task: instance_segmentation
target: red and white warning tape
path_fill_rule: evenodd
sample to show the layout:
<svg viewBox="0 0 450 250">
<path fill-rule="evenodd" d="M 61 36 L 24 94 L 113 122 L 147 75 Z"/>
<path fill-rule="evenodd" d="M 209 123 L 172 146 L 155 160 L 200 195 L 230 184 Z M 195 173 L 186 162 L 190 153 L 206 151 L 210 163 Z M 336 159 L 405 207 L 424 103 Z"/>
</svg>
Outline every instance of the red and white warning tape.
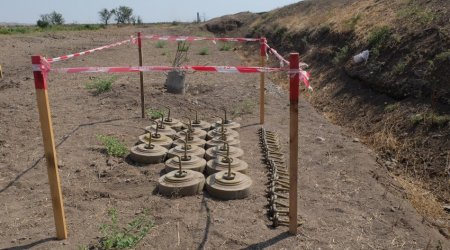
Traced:
<svg viewBox="0 0 450 250">
<path fill-rule="evenodd" d="M 172 36 L 152 35 L 146 35 L 148 36 L 144 36 L 144 38 L 152 40 L 156 40 L 175 41 L 204 41 L 202 40 L 211 41 L 218 41 L 237 42 L 256 42 L 262 40 L 259 38 L 226 38 L 210 37 L 206 37 L 186 36 Z"/>
<path fill-rule="evenodd" d="M 308 90 L 312 91 L 313 89 L 310 84 L 309 80 L 310 76 L 310 73 L 302 69 L 303 67 L 307 67 L 309 66 L 305 63 L 301 62 L 299 64 L 299 70 L 296 72 L 291 72 L 290 70 L 288 71 L 290 74 L 299 73 L 300 79 L 304 84 Z M 266 48 L 268 49 L 270 53 L 274 55 L 280 62 L 280 67 L 288 67 L 290 63 L 274 49 L 270 47 L 266 42 L 265 44 Z"/>
<path fill-rule="evenodd" d="M 50 63 L 65 60 L 76 57 L 89 54 L 94 52 L 110 48 L 122 45 L 128 43 L 135 43 L 135 39 L 136 40 L 132 35 L 130 38 L 130 39 L 119 42 L 112 44 L 103 46 L 85 51 L 67 55 L 62 56 L 53 58 L 49 58 L 46 60 Z"/>
<path fill-rule="evenodd" d="M 114 73 L 137 72 L 165 72 L 174 70 L 185 71 L 203 71 L 207 72 L 230 73 L 249 73 L 272 72 L 277 72 L 287 70 L 280 68 L 256 67 L 238 66 L 183 66 L 179 67 L 163 66 L 133 66 L 129 67 L 88 67 L 66 68 L 59 68 L 45 69 L 50 72 L 61 73 Z M 33 65 L 33 71 L 42 71 L 44 70 L 38 66 L 40 65 Z"/>
</svg>

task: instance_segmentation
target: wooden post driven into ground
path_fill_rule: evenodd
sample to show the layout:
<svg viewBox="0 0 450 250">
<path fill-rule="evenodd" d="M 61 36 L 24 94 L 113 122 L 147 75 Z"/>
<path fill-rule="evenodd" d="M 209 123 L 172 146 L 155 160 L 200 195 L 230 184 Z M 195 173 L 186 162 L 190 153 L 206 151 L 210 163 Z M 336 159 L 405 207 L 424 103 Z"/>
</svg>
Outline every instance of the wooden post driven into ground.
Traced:
<svg viewBox="0 0 450 250">
<path fill-rule="evenodd" d="M 44 146 L 44 152 L 47 163 L 47 168 L 50 188 L 52 203 L 54 218 L 55 222 L 57 239 L 67 239 L 67 231 L 65 219 L 63 201 L 59 175 L 58 170 L 55 144 L 54 139 L 51 116 L 48 98 L 46 73 L 45 70 L 46 64 L 43 63 L 45 59 L 40 56 L 32 56 L 33 72 L 35 81 L 35 85 L 40 122 Z"/>
<path fill-rule="evenodd" d="M 265 73 L 261 71 L 260 76 L 260 98 L 259 102 L 260 106 L 260 124 L 264 124 L 265 118 Z M 266 38 L 262 37 L 260 40 L 260 61 L 261 67 L 265 67 L 266 53 Z"/>
<path fill-rule="evenodd" d="M 144 118 L 145 118 L 145 113 L 144 98 L 143 73 L 142 71 L 139 72 L 140 78 L 140 83 L 141 101 L 141 117 Z M 143 66 L 142 46 L 142 33 L 140 32 L 138 32 L 138 43 L 139 61 L 139 66 Z"/>
<path fill-rule="evenodd" d="M 290 179 L 289 194 L 289 232 L 292 234 L 297 234 L 298 221 L 297 216 L 297 191 L 298 169 L 298 111 L 299 89 L 299 53 L 291 53 L 289 58 L 290 66 L 290 71 L 289 75 L 290 81 L 289 89 L 290 101 L 290 122 L 289 128 L 290 132 L 289 137 L 289 175 Z"/>
</svg>

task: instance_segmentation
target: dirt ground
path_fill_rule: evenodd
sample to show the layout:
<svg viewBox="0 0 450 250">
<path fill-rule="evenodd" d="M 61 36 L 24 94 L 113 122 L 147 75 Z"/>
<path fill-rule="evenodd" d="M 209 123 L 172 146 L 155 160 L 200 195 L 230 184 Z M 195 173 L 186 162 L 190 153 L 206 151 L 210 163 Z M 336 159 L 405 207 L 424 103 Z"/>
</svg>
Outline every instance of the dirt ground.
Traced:
<svg viewBox="0 0 450 250">
<path fill-rule="evenodd" d="M 286 226 L 272 229 L 265 213 L 267 202 L 265 197 L 266 169 L 260 160 L 261 155 L 258 145 L 258 75 L 216 74 L 199 72 L 186 76 L 190 86 L 187 94 L 183 96 L 164 93 L 163 86 L 165 75 L 158 73 L 144 73 L 146 108 L 160 108 L 164 105 L 172 107 L 172 115 L 178 118 L 189 113 L 187 108 L 196 108 L 207 120 L 212 121 L 213 115 L 221 115 L 220 107 L 225 106 L 243 126 L 239 129 L 241 144 L 253 183 L 251 196 L 242 200 L 222 201 L 211 198 L 205 191 L 202 195 L 169 199 L 153 193 L 164 164 L 141 166 L 128 161 L 110 158 L 103 154 L 96 135 L 103 134 L 117 137 L 131 148 L 150 121 L 140 118 L 139 74 L 119 74 L 112 91 L 98 96 L 92 95 L 84 86 L 94 74 L 50 74 L 49 91 L 69 235 L 68 240 L 60 241 L 54 240 L 55 232 L 41 134 L 36 106 L 34 85 L 30 62 L 30 55 L 41 54 L 51 57 L 79 51 L 125 39 L 138 30 L 131 28 L 112 28 L 107 30 L 63 33 L 4 36 L 0 37 L 0 63 L 3 67 L 5 78 L 0 81 L 0 217 L 0 249 L 75 249 L 97 243 L 101 235 L 99 226 L 109 222 L 108 209 L 116 207 L 120 220 L 127 222 L 144 209 L 149 209 L 156 225 L 138 245 L 138 249 L 426 249 L 450 249 L 450 244 L 429 221 L 420 216 L 405 198 L 404 192 L 384 168 L 376 163 L 376 155 L 341 128 L 331 124 L 302 99 L 299 105 L 300 114 L 299 135 L 300 140 L 299 163 L 299 217 L 304 221 L 297 236 L 288 235 Z M 137 47 L 126 45 L 83 57 L 54 64 L 55 67 L 76 66 L 114 66 L 137 65 Z M 287 146 L 288 118 L 287 93 L 269 82 L 267 88 L 267 129 L 279 132 Z M 243 62 L 237 51 L 221 51 L 211 42 L 192 43 L 189 65 L 241 65 Z M 155 48 L 155 42 L 144 41 L 144 65 L 168 65 L 175 48 L 172 43 L 161 49 Z M 181 26 L 140 28 L 146 34 L 204 34 Z M 208 48 L 209 56 L 197 55 L 202 48 Z"/>
</svg>

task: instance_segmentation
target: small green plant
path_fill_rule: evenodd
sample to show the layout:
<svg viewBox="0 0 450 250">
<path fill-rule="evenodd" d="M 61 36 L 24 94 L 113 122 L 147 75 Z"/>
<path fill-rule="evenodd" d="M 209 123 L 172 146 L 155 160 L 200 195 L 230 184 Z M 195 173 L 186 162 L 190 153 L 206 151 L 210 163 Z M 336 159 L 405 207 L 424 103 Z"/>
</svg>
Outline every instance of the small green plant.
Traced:
<svg viewBox="0 0 450 250">
<path fill-rule="evenodd" d="M 117 138 L 109 136 L 101 135 L 97 135 L 97 139 L 106 147 L 106 151 L 108 155 L 116 157 L 123 157 L 128 154 L 128 148 L 117 139 Z"/>
<path fill-rule="evenodd" d="M 449 123 L 450 121 L 450 115 L 440 115 L 433 112 L 429 112 L 431 113 L 421 114 L 417 114 L 413 115 L 410 119 L 413 124 L 416 125 L 421 123 L 425 123 L 441 127 Z"/>
<path fill-rule="evenodd" d="M 400 61 L 393 67 L 392 72 L 394 75 L 398 75 L 403 73 L 406 67 L 412 60 L 410 56 L 408 56 L 406 57 Z"/>
<path fill-rule="evenodd" d="M 339 49 L 339 50 L 336 54 L 332 61 L 334 63 L 332 64 L 338 65 L 343 62 L 348 58 L 349 54 L 349 48 L 347 45 L 343 47 Z"/>
<path fill-rule="evenodd" d="M 178 50 L 182 52 L 187 52 L 189 50 L 190 46 L 190 44 L 185 41 L 183 42 L 178 43 L 179 45 L 179 46 Z"/>
<path fill-rule="evenodd" d="M 384 107 L 384 111 L 388 113 L 389 113 L 399 108 L 400 107 L 399 103 L 395 103 L 393 104 L 389 104 Z"/>
<path fill-rule="evenodd" d="M 198 54 L 201 55 L 208 55 L 209 53 L 208 48 L 204 48 L 200 49 L 200 50 Z"/>
<path fill-rule="evenodd" d="M 355 15 L 349 19 L 346 23 L 347 28 L 350 30 L 354 30 L 356 25 L 361 18 L 361 16 L 359 13 Z"/>
<path fill-rule="evenodd" d="M 416 125 L 420 123 L 424 120 L 424 116 L 421 114 L 415 114 L 411 116 L 410 119 L 413 124 Z"/>
<path fill-rule="evenodd" d="M 439 17 L 439 14 L 428 8 L 424 8 L 418 4 L 413 1 L 410 1 L 408 5 L 397 12 L 397 16 L 401 18 L 407 18 L 413 21 L 417 21 L 422 24 L 428 24 L 435 20 Z"/>
<path fill-rule="evenodd" d="M 120 225 L 118 220 L 117 211 L 115 208 L 112 208 L 107 212 L 111 219 L 111 224 L 102 224 L 100 228 L 101 232 L 104 235 L 100 241 L 100 245 L 101 249 L 125 249 L 134 247 L 147 235 L 149 231 L 154 225 L 153 221 L 149 217 L 147 209 L 141 214 L 136 217 L 129 223 L 124 227 Z"/>
<path fill-rule="evenodd" d="M 374 47 L 380 47 L 384 44 L 386 43 L 390 36 L 390 28 L 387 26 L 380 26 L 382 27 L 377 27 L 372 30 L 369 35 L 368 40 L 369 45 L 373 46 Z"/>
<path fill-rule="evenodd" d="M 440 62 L 440 63 L 445 61 L 448 60 L 450 61 L 450 49 L 448 50 L 440 53 L 435 56 L 434 61 Z"/>
<path fill-rule="evenodd" d="M 105 78 L 94 78 L 91 82 L 86 84 L 85 87 L 86 89 L 91 90 L 95 90 L 94 93 L 94 95 L 98 95 L 105 92 L 109 91 L 112 89 L 112 85 L 116 78 L 115 76 L 111 76 L 113 77 Z"/>
<path fill-rule="evenodd" d="M 219 51 L 230 51 L 232 48 L 231 44 L 229 43 L 222 43 L 219 48 Z"/>
<path fill-rule="evenodd" d="M 153 120 L 158 119 L 163 115 L 165 115 L 165 111 L 164 110 L 156 109 L 147 109 L 146 112 L 148 117 Z"/>
<path fill-rule="evenodd" d="M 155 48 L 164 48 L 167 44 L 167 42 L 162 40 L 158 40 L 155 46 L 157 47 Z"/>
<path fill-rule="evenodd" d="M 246 99 L 236 105 L 231 111 L 231 114 L 234 116 L 248 114 L 252 114 L 257 105 L 256 102 L 250 99 Z"/>
</svg>

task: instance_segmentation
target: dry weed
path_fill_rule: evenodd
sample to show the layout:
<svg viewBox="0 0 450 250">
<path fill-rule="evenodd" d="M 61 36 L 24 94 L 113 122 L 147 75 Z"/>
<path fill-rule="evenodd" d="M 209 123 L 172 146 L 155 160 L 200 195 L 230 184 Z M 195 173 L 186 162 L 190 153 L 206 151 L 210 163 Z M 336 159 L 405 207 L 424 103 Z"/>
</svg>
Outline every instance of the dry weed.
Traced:
<svg viewBox="0 0 450 250">
<path fill-rule="evenodd" d="M 413 181 L 405 177 L 398 176 L 394 176 L 394 178 L 405 190 L 408 198 L 413 206 L 422 216 L 431 218 L 436 219 L 444 219 L 442 218 L 450 219 L 450 216 L 444 212 L 442 206 L 437 200 L 434 194 L 424 188 L 424 185 L 418 181 Z"/>
</svg>

